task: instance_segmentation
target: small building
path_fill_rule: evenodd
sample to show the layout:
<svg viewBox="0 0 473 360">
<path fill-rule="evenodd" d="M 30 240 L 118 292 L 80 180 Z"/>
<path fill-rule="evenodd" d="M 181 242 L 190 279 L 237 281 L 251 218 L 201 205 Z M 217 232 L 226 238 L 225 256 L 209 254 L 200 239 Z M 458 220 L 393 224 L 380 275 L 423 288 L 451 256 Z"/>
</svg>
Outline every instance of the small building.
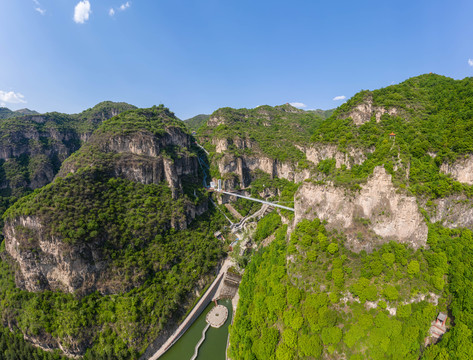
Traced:
<svg viewBox="0 0 473 360">
<path fill-rule="evenodd" d="M 196 135 L 196 131 L 192 131 L 192 135 L 195 136 Z"/>
<path fill-rule="evenodd" d="M 217 239 L 221 240 L 225 240 L 222 233 L 219 231 L 218 231 L 214 233 L 214 235 Z"/>
<path fill-rule="evenodd" d="M 393 141 L 395 139 L 396 135 L 394 132 L 391 132 L 389 135 L 389 136 Z"/>
<path fill-rule="evenodd" d="M 436 325 L 445 326 L 446 320 L 447 319 L 447 315 L 441 312 L 440 312 L 438 316 L 437 317 L 436 321 Z"/>
<path fill-rule="evenodd" d="M 433 343 L 437 342 L 445 333 L 446 331 L 446 325 L 447 315 L 441 312 L 440 312 L 436 320 L 432 322 L 430 330 L 430 333 L 432 340 Z"/>
</svg>

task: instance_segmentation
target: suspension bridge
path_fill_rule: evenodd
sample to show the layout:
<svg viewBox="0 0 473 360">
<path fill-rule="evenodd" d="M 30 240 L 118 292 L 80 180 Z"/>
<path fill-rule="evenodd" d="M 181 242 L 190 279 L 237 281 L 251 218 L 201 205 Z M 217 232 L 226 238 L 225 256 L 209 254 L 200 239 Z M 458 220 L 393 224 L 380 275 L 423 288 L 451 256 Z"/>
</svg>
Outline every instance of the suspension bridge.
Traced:
<svg viewBox="0 0 473 360">
<path fill-rule="evenodd" d="M 203 185 L 206 189 L 214 191 L 219 193 L 237 197 L 257 202 L 271 206 L 283 209 L 294 212 L 294 209 L 289 207 L 272 202 L 267 201 L 250 197 L 251 196 L 242 195 L 235 192 L 224 191 L 222 188 L 220 179 L 219 178 L 217 187 L 213 182 L 210 182 L 210 186 L 208 185 L 207 180 L 208 176 L 209 168 L 205 160 L 202 156 L 198 156 L 198 161 L 203 173 Z M 207 154 L 205 155 L 209 155 L 209 153 L 206 149 L 196 142 L 194 144 Z"/>
</svg>

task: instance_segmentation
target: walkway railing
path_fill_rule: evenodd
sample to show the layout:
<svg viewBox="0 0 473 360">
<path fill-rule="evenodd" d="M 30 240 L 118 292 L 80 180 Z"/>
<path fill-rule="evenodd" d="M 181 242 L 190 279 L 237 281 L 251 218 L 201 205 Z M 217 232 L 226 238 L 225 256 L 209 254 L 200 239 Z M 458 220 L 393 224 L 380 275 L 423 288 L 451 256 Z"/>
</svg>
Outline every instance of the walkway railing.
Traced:
<svg viewBox="0 0 473 360">
<path fill-rule="evenodd" d="M 202 332 L 202 336 L 198 343 L 196 344 L 194 353 L 191 359 L 191 360 L 195 360 L 196 359 L 198 355 L 198 351 L 200 347 L 205 340 L 206 334 L 207 331 L 210 326 L 210 324 L 207 324 L 207 325 Z"/>
<path fill-rule="evenodd" d="M 285 206 L 262 200 L 234 193 L 216 189 L 215 191 L 232 196 L 234 196 L 242 198 L 249 200 L 258 202 L 272 206 L 295 212 L 293 211 L 296 211 L 292 208 Z"/>
</svg>

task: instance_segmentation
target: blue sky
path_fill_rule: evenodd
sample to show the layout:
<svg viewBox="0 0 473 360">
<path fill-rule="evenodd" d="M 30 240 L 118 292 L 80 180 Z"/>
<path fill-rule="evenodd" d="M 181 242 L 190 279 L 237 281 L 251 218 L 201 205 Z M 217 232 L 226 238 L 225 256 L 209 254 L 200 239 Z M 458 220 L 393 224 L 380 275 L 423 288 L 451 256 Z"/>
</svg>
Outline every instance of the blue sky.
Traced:
<svg viewBox="0 0 473 360">
<path fill-rule="evenodd" d="M 124 101 L 142 107 L 163 103 L 183 119 L 202 113 L 210 113 L 220 107 L 253 107 L 264 104 L 274 105 L 290 102 L 305 104 L 305 109 L 335 107 L 344 101 L 332 99 L 344 96 L 349 98 L 361 89 L 373 89 L 400 82 L 411 76 L 432 72 L 459 79 L 473 75 L 473 1 L 402 1 L 333 1 L 199 0 L 117 0 L 0 0 L 0 104 L 13 109 L 26 107 L 40 111 L 79 112 L 103 100 Z"/>
</svg>

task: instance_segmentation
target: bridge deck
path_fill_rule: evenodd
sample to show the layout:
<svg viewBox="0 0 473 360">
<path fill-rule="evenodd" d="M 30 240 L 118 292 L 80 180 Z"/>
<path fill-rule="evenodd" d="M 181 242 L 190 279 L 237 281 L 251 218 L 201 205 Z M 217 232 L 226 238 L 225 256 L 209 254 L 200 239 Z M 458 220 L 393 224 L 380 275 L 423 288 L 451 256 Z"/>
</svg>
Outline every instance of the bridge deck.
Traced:
<svg viewBox="0 0 473 360">
<path fill-rule="evenodd" d="M 234 196 L 242 198 L 249 200 L 258 202 L 269 205 L 270 206 L 276 207 L 291 211 L 296 211 L 294 209 L 286 206 L 281 205 L 266 201 L 254 198 L 247 196 L 242 195 L 234 193 L 221 190 L 215 189 L 216 192 L 218 192 L 232 196 Z"/>
</svg>

